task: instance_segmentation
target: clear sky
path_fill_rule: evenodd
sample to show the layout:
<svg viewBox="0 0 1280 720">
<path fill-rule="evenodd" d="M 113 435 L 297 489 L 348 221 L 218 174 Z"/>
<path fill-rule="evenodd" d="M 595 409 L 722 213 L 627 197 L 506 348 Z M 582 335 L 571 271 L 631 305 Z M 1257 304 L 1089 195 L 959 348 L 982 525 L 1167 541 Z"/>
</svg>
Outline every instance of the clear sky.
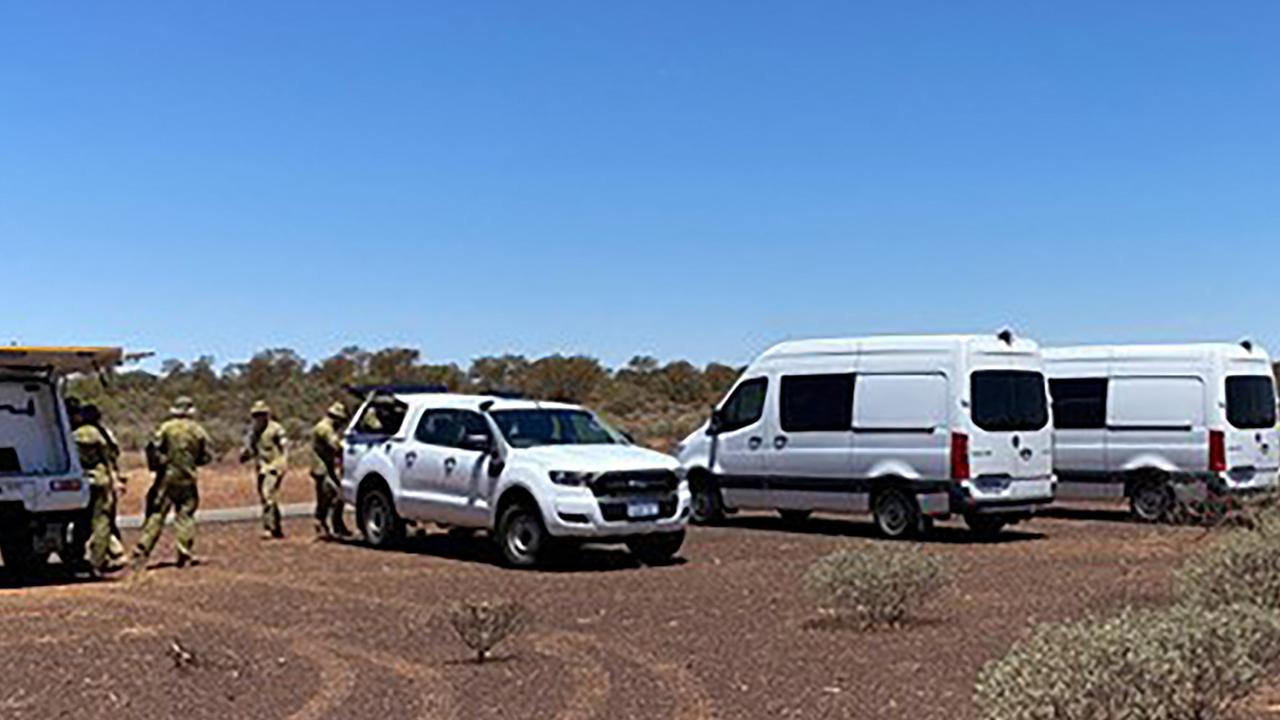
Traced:
<svg viewBox="0 0 1280 720">
<path fill-rule="evenodd" d="M 264 347 L 293 347 L 314 360 L 348 344 L 417 346 L 432 361 L 460 361 L 495 353 L 587 352 L 615 365 L 634 355 L 743 362 L 774 340 L 818 335 L 993 330 L 1004 324 L 1049 343 L 1255 338 L 1280 352 L 1275 274 L 1280 255 L 1280 3 L 1147 1 L 861 2 L 648 1 L 644 2 L 32 2 L 0 4 L 0 270 L 9 304 L 0 321 L 0 341 L 117 343 L 183 359 L 212 353 L 224 364 Z"/>
</svg>

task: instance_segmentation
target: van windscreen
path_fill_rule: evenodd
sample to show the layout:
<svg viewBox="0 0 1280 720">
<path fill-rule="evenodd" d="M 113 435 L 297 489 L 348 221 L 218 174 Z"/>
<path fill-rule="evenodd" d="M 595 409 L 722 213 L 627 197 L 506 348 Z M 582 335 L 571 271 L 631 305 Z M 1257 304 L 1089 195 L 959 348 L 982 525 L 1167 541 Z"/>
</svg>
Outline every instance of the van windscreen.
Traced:
<svg viewBox="0 0 1280 720">
<path fill-rule="evenodd" d="M 1274 382 L 1270 376 L 1231 376 L 1226 379 L 1227 401 L 1227 419 L 1232 426 L 1239 429 L 1261 429 L 1275 427 L 1277 420 L 1277 409 Z"/>
<path fill-rule="evenodd" d="M 1044 428 L 1048 422 L 1048 412 L 1044 377 L 1040 372 L 1025 371 L 989 370 L 974 372 L 971 377 L 971 415 L 974 422 L 981 429 L 994 432 L 1032 431 Z"/>
</svg>

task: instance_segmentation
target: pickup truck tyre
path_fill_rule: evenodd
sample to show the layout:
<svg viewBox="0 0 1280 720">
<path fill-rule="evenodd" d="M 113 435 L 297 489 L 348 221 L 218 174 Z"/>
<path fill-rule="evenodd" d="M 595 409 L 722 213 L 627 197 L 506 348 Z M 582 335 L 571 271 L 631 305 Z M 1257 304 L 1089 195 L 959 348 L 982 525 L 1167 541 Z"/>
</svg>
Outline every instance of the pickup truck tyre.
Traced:
<svg viewBox="0 0 1280 720">
<path fill-rule="evenodd" d="M 3 561 L 4 566 L 10 570 L 11 574 L 21 576 L 31 575 L 40 571 L 46 566 L 48 558 L 35 552 L 32 540 L 29 536 L 7 536 L 0 539 L 0 557 Z"/>
<path fill-rule="evenodd" d="M 681 530 L 676 532 L 669 532 L 638 536 L 628 539 L 626 544 L 630 552 L 644 565 L 655 566 L 669 564 L 679 551 L 685 539 L 685 531 Z"/>
<path fill-rule="evenodd" d="M 904 491 L 894 488 L 887 488 L 876 494 L 873 504 L 873 518 L 878 531 L 882 536 L 892 539 L 900 539 L 922 533 L 923 525 L 918 508 L 913 498 Z"/>
<path fill-rule="evenodd" d="M 496 540 L 503 560 L 507 565 L 517 568 L 530 568 L 536 566 L 552 544 L 551 538 L 544 525 L 539 510 L 530 507 L 524 502 L 516 502 L 504 510 L 497 525 Z"/>
<path fill-rule="evenodd" d="M 366 544 L 379 549 L 392 547 L 403 541 L 405 534 L 405 527 L 395 508 L 393 501 L 384 487 L 372 487 L 361 496 L 359 508 L 360 528 Z"/>
</svg>

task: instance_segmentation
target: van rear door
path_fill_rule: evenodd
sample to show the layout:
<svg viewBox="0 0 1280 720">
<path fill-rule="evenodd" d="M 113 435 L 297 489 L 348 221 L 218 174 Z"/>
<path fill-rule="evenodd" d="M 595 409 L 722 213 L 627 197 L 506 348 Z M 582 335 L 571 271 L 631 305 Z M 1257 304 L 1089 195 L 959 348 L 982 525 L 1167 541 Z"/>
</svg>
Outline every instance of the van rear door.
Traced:
<svg viewBox="0 0 1280 720">
<path fill-rule="evenodd" d="M 1274 379 L 1268 375 L 1228 375 L 1225 380 L 1225 388 L 1227 425 L 1225 437 L 1227 468 L 1234 475 L 1250 475 L 1253 470 L 1273 471 L 1279 465 L 1276 428 L 1277 412 Z M 1240 477 L 1241 482 L 1247 482 L 1252 478 Z"/>
<path fill-rule="evenodd" d="M 972 478 L 979 483 L 984 476 L 995 478 L 1043 478 L 1052 474 L 1051 433 L 1045 377 L 1039 370 L 988 368 L 975 370 L 970 377 L 970 412 L 975 431 L 970 438 L 970 461 Z"/>
</svg>

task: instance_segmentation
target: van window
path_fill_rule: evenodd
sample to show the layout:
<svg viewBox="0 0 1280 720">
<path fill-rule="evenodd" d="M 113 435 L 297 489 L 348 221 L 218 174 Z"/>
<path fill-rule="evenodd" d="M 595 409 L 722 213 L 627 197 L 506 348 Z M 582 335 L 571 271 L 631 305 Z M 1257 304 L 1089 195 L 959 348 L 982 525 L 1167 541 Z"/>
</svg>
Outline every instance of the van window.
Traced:
<svg viewBox="0 0 1280 720">
<path fill-rule="evenodd" d="M 1109 390 L 1108 425 L 1115 430 L 1188 430 L 1204 426 L 1204 385 L 1198 377 L 1118 377 L 1112 379 Z"/>
<path fill-rule="evenodd" d="M 1270 376 L 1231 376 L 1226 379 L 1227 401 L 1227 419 L 1232 426 L 1241 429 L 1262 429 L 1275 427 L 1277 420 L 1277 409 L 1274 382 Z"/>
<path fill-rule="evenodd" d="M 1106 424 L 1106 408 L 1108 380 L 1104 378 L 1049 379 L 1052 403 L 1054 427 L 1060 429 L 1104 429 Z"/>
<path fill-rule="evenodd" d="M 850 431 L 852 426 L 854 385 L 854 374 L 791 375 L 781 378 L 780 413 L 780 426 L 786 432 Z"/>
<path fill-rule="evenodd" d="M 948 383 L 943 375 L 862 375 L 857 376 L 854 404 L 854 427 L 866 431 L 929 431 L 946 425 L 946 416 Z"/>
<path fill-rule="evenodd" d="M 981 429 L 994 432 L 1032 431 L 1044 428 L 1048 422 L 1048 411 L 1044 376 L 1039 372 L 1023 371 L 987 370 L 974 372 L 971 377 L 971 415 L 974 422 Z"/>
<path fill-rule="evenodd" d="M 768 379 L 763 377 L 743 381 L 722 406 L 720 411 L 721 419 L 720 432 L 728 432 L 744 428 L 754 424 L 762 418 L 768 384 Z"/>
</svg>

